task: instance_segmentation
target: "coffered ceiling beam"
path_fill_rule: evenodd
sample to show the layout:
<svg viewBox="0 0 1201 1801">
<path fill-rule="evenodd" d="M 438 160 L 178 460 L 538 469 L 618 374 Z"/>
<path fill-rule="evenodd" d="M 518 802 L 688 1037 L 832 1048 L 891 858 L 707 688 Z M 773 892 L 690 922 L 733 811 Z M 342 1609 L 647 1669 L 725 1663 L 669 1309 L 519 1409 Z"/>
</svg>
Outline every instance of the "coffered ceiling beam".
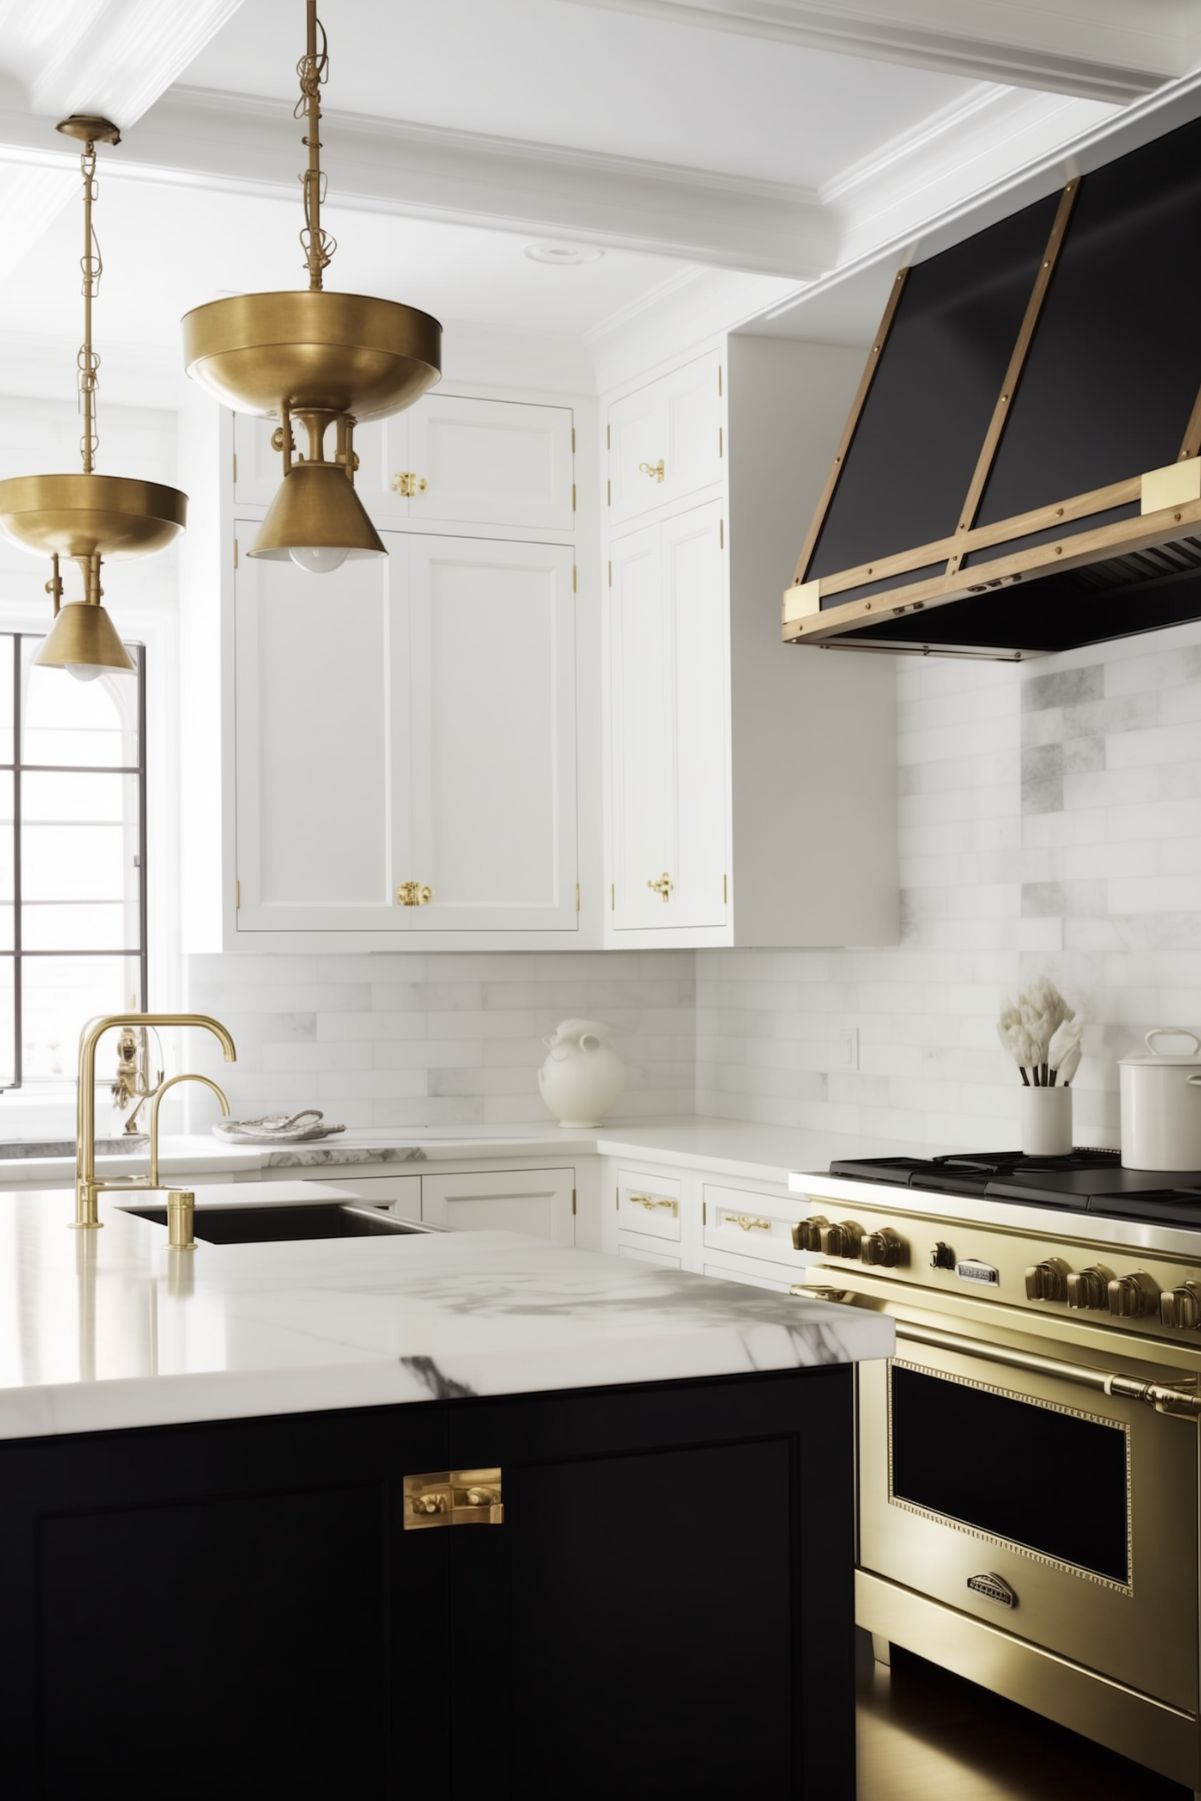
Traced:
<svg viewBox="0 0 1201 1801">
<path fill-rule="evenodd" d="M 1122 104 L 1190 71 L 1201 54 L 1201 29 L 1194 0 L 1066 0 L 1048 6 L 1045 0 L 570 0 L 576 3 L 690 25 L 756 36 L 832 53 L 912 65 L 976 80 L 1020 86 Z"/>
<path fill-rule="evenodd" d="M 343 207 L 504 229 L 537 237 L 556 237 L 751 272 L 811 279 L 833 265 L 835 225 L 809 190 L 686 168 L 328 111 L 322 129 L 330 178 L 329 219 Z M 295 199 L 301 146 L 291 104 L 177 88 L 155 105 L 108 165 L 124 177 Z M 28 117 L 0 113 L 0 161 L 54 159 L 59 152 L 36 137 Z"/>
</svg>

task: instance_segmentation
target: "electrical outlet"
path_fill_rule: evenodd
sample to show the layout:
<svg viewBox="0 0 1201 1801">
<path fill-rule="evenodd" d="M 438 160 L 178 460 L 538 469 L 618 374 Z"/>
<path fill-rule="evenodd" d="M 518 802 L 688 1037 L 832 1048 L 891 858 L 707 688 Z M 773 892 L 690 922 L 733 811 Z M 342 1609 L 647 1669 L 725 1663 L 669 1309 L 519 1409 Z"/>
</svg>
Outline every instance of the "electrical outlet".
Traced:
<svg viewBox="0 0 1201 1801">
<path fill-rule="evenodd" d="M 859 1028 L 847 1028 L 833 1032 L 830 1043 L 830 1060 L 831 1068 L 841 1071 L 857 1071 L 859 1067 Z"/>
</svg>

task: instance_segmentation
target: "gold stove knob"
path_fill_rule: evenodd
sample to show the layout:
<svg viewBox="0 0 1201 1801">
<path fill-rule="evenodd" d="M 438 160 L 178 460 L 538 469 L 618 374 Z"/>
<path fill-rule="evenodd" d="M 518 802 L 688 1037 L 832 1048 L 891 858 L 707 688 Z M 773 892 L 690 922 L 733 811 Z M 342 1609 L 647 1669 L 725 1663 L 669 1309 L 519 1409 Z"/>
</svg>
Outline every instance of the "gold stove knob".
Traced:
<svg viewBox="0 0 1201 1801">
<path fill-rule="evenodd" d="M 1025 1291 L 1028 1299 L 1061 1302 L 1068 1300 L 1069 1265 L 1062 1258 L 1051 1257 L 1027 1268 L 1025 1274 Z"/>
<path fill-rule="evenodd" d="M 1108 1306 L 1111 1314 L 1118 1317 L 1142 1317 L 1157 1312 L 1159 1290 L 1152 1278 L 1144 1272 L 1139 1271 L 1112 1279 L 1108 1284 Z"/>
<path fill-rule="evenodd" d="M 823 1216 L 814 1216 L 794 1224 L 791 1234 L 794 1249 L 798 1251 L 817 1252 L 821 1249 L 820 1232 L 828 1223 Z"/>
<path fill-rule="evenodd" d="M 860 1254 L 860 1242 L 863 1236 L 863 1229 L 856 1222 L 844 1221 L 837 1224 L 822 1225 L 819 1235 L 821 1252 L 826 1255 L 855 1260 Z"/>
<path fill-rule="evenodd" d="M 860 1250 L 861 1259 L 866 1265 L 893 1267 L 900 1263 L 905 1249 L 904 1242 L 894 1230 L 886 1227 L 869 1234 L 863 1241 Z"/>
<path fill-rule="evenodd" d="M 1187 1282 L 1177 1288 L 1161 1293 L 1159 1297 L 1159 1311 L 1161 1323 L 1169 1327 L 1184 1330 L 1194 1330 L 1201 1326 L 1201 1289 L 1196 1282 Z"/>
<path fill-rule="evenodd" d="M 1113 1277 L 1113 1272 L 1101 1265 L 1095 1265 L 1081 1271 L 1069 1273 L 1066 1279 L 1068 1307 L 1078 1310 L 1106 1310 L 1108 1306 L 1108 1286 Z"/>
</svg>

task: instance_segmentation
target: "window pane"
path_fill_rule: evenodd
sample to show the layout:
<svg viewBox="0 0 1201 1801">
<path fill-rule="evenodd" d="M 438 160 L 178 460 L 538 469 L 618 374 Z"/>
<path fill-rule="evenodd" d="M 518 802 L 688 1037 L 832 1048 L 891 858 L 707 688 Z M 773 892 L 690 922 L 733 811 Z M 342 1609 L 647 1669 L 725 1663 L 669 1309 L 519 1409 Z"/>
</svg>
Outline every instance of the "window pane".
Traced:
<svg viewBox="0 0 1201 1801">
<path fill-rule="evenodd" d="M 24 1081 L 70 1080 L 74 1073 L 79 1034 L 83 1025 L 94 1016 L 141 1006 L 140 970 L 137 958 L 93 956 L 56 957 L 35 955 L 22 959 L 23 1001 Z"/>
<path fill-rule="evenodd" d="M 0 634 L 0 765 L 12 764 L 14 755 L 13 726 L 13 652 L 14 638 L 8 634 Z"/>
<path fill-rule="evenodd" d="M 11 1084 L 15 1076 L 14 960 L 10 957 L 0 957 L 0 1085 Z"/>
<path fill-rule="evenodd" d="M 0 770 L 0 902 L 11 904 L 14 897 L 14 856 L 13 805 L 14 777 L 10 771 Z M 3 639 L 0 637 L 0 662 L 3 657 Z"/>
<path fill-rule="evenodd" d="M 62 670 L 37 668 L 33 662 L 42 641 L 30 638 L 23 641 L 22 760 L 31 764 L 132 767 L 138 763 L 139 684 L 136 675 L 112 672 L 87 683 L 76 681 Z"/>
<path fill-rule="evenodd" d="M 22 903 L 30 949 L 140 949 L 139 787 L 137 777 L 67 772 L 22 774 Z M 48 915 L 56 910 L 62 916 L 57 925 Z M 84 936 L 74 935 L 76 924 Z"/>
</svg>

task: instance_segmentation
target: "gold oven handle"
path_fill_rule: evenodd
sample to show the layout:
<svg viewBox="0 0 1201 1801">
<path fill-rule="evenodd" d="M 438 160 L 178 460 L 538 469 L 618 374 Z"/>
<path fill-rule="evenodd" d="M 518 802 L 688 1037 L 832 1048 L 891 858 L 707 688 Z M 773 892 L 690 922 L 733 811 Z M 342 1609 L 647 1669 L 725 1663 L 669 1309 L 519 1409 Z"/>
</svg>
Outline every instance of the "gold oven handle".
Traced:
<svg viewBox="0 0 1201 1801">
<path fill-rule="evenodd" d="M 1110 1373 L 979 1340 L 931 1327 L 897 1323 L 898 1343 L 922 1345 L 944 1350 L 1005 1367 L 1021 1369 L 1094 1390 L 1108 1396 L 1145 1403 L 1165 1415 L 1201 1420 L 1201 1394 L 1195 1389 L 1168 1386 L 1120 1373 Z M 846 1293 L 823 1284 L 795 1284 L 790 1291 L 830 1297 Z"/>
</svg>

